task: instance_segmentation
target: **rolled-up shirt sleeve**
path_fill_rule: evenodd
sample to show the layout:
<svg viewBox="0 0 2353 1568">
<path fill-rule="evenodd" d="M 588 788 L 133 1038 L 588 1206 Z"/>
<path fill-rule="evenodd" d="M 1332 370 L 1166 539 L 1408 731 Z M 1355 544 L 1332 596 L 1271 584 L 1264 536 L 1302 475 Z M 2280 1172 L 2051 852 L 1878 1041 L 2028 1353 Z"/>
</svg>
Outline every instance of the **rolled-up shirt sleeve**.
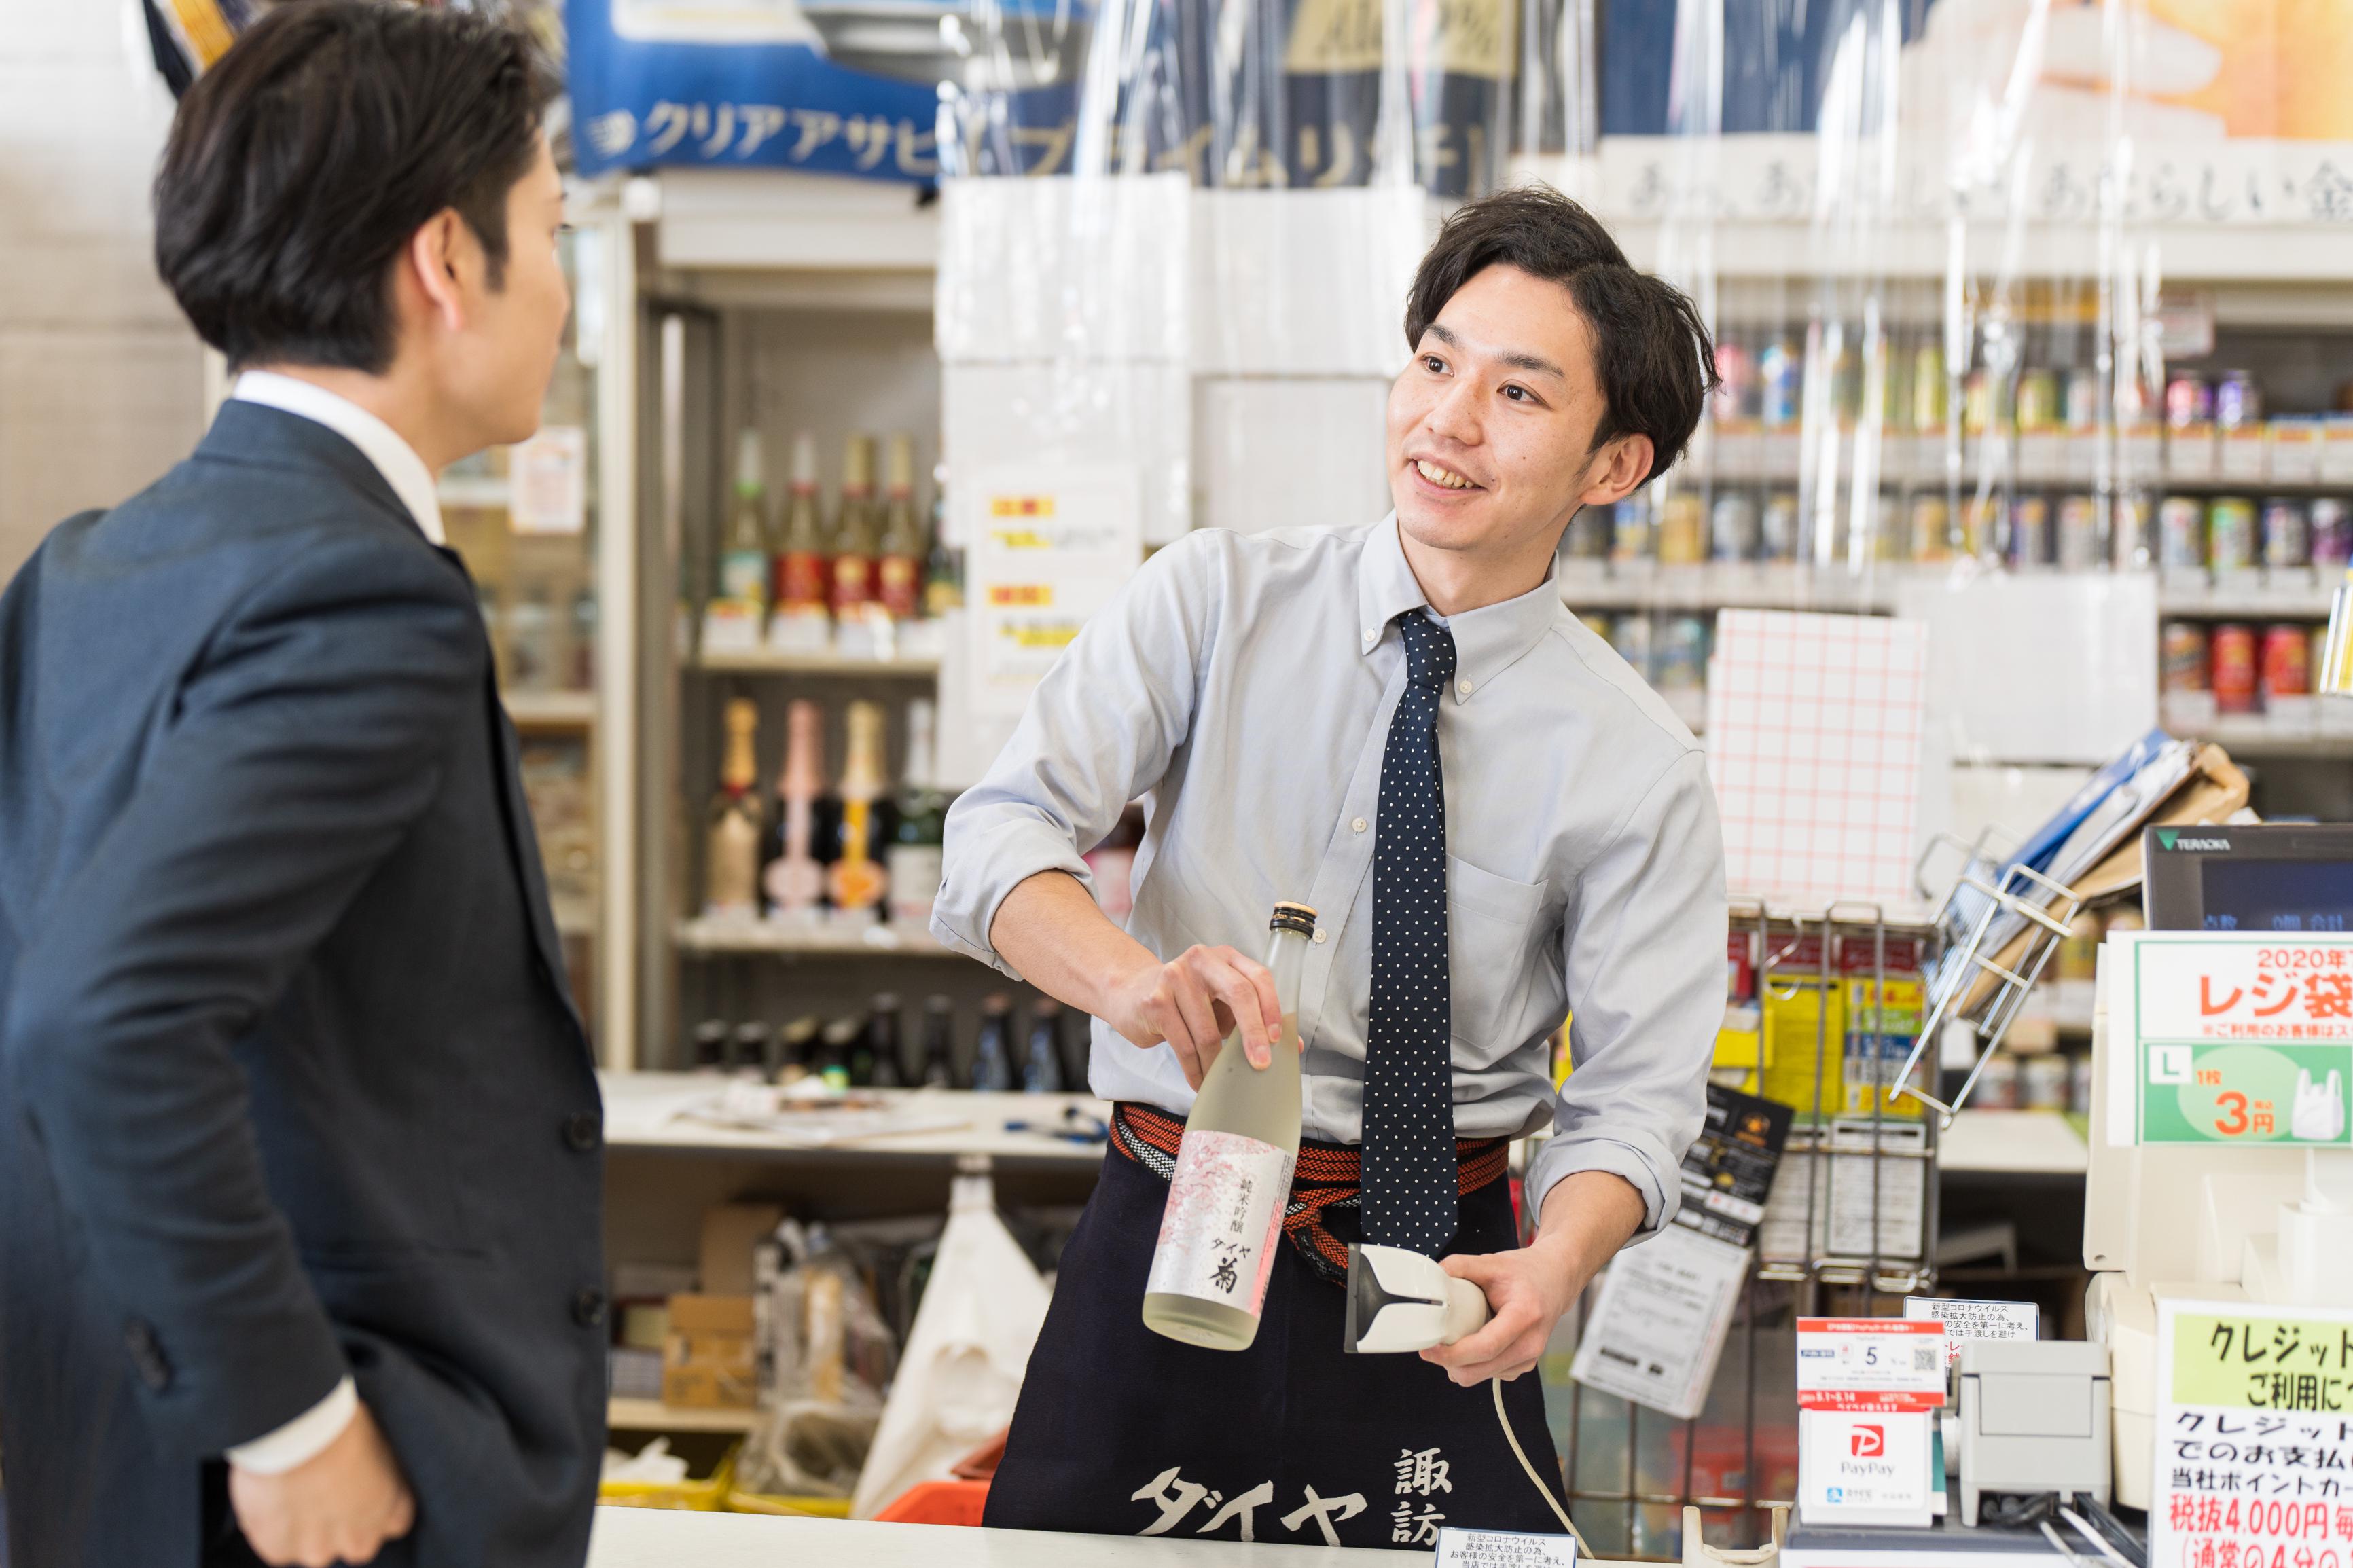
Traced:
<svg viewBox="0 0 2353 1568">
<path fill-rule="evenodd" d="M 1213 534 L 1192 534 L 1154 554 L 1106 608 L 1091 618 L 1035 691 L 1014 734 L 981 782 L 957 797 L 946 818 L 942 883 L 934 905 L 931 931 L 944 944 L 1018 978 L 994 950 L 988 939 L 997 908 L 1016 886 L 1036 874 L 1060 869 L 1092 886 L 1082 855 L 1108 836 L 1127 803 L 1157 783 L 1189 731 L 1196 697 L 1198 661 L 1210 634 L 1211 574 L 1220 568 Z"/>
<path fill-rule="evenodd" d="M 1704 755 L 1694 750 L 1670 765 L 1631 810 L 1584 877 L 1564 938 L 1573 1068 L 1556 1100 L 1554 1133 L 1535 1153 L 1525 1178 L 1525 1200 L 1533 1211 L 1562 1176 L 1599 1169 L 1624 1177 L 1642 1197 L 1646 1215 L 1637 1238 L 1652 1234 L 1672 1218 L 1680 1198 L 1680 1161 L 1704 1124 L 1706 1076 L 1724 1009 L 1727 920 L 1721 833 Z"/>
</svg>

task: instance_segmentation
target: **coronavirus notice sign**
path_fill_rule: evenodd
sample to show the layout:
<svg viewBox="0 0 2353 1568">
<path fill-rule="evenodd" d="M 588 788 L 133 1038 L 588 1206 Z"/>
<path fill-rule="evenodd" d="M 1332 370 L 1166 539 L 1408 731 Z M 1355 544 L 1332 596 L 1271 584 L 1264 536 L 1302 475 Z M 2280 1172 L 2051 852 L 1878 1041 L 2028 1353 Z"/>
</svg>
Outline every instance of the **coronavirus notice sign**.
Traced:
<svg viewBox="0 0 2353 1568">
<path fill-rule="evenodd" d="M 2353 1568 L 2353 1310 L 2159 1300 L 2159 1398 L 2149 1520 L 2150 1568 Z"/>
</svg>

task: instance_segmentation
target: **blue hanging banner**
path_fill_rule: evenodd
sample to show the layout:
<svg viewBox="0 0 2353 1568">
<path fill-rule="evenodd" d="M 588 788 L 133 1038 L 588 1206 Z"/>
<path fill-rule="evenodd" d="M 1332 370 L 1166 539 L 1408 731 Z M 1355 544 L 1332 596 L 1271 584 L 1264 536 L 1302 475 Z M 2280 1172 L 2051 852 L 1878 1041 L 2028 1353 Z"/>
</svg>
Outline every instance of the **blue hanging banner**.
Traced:
<svg viewBox="0 0 2353 1568">
<path fill-rule="evenodd" d="M 956 69 L 970 5 L 911 0 L 851 6 L 780 0 L 566 0 L 567 66 L 576 164 L 582 174 L 677 165 L 776 168 L 905 183 L 930 184 L 942 173 L 942 131 L 970 120 L 970 149 L 948 148 L 951 171 L 1065 174 L 1075 120 L 1074 69 L 1045 75 L 1050 84 L 989 96 L 987 116 L 961 115 L 962 93 L 941 75 Z M 1027 16 L 1033 8 L 1051 18 L 1055 5 L 993 6 L 999 15 Z"/>
</svg>

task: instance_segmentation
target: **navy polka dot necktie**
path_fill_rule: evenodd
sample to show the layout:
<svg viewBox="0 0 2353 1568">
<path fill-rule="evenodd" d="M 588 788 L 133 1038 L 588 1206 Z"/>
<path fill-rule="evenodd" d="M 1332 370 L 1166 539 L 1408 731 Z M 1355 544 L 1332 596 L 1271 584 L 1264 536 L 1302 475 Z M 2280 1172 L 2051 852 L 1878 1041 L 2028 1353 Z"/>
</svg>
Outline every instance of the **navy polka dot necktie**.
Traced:
<svg viewBox="0 0 2353 1568">
<path fill-rule="evenodd" d="M 1370 1025 L 1363 1111 L 1361 1218 L 1366 1240 L 1439 1257 L 1457 1231 L 1457 1171 L 1451 1096 L 1445 814 L 1437 723 L 1440 699 L 1457 667 L 1451 634 L 1417 609 L 1396 618 L 1407 650 L 1408 679 L 1391 723 L 1381 773 L 1374 865 L 1373 961 Z"/>
</svg>

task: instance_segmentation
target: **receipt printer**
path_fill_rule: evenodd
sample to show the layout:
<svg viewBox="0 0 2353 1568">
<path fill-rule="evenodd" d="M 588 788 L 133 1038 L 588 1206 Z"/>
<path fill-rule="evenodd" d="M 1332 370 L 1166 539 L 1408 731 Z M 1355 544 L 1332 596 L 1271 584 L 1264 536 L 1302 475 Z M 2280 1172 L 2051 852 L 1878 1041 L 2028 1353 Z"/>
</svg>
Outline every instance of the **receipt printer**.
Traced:
<svg viewBox="0 0 2353 1568">
<path fill-rule="evenodd" d="M 2104 1507 L 2109 1500 L 2113 1464 L 2110 1436 L 2110 1370 L 2106 1346 L 2080 1341 L 1968 1341 L 1960 1347 L 1959 1462 L 1961 1522 L 1978 1525 L 1981 1498 L 1990 1495 L 2087 1492 Z"/>
</svg>

